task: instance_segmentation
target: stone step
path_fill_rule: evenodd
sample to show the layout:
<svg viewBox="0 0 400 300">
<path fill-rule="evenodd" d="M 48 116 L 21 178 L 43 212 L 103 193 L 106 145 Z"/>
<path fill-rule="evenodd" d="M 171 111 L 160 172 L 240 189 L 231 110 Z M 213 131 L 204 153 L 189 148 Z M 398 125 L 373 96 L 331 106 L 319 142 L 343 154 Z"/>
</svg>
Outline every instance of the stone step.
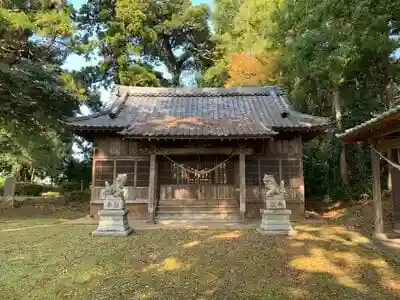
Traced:
<svg viewBox="0 0 400 300">
<path fill-rule="evenodd" d="M 160 205 L 156 208 L 158 212 L 165 212 L 174 211 L 184 213 L 196 213 L 204 211 L 204 212 L 215 213 L 233 212 L 237 212 L 238 211 L 238 207 L 234 206 L 227 207 L 211 206 L 199 206 L 201 205 L 193 206 L 164 206 Z"/>
<path fill-rule="evenodd" d="M 196 221 L 200 221 L 223 222 L 229 221 L 234 222 L 239 222 L 239 218 L 238 214 L 222 215 L 205 213 L 207 214 L 157 214 L 156 219 L 156 221 L 160 222 L 165 221 L 179 222 Z"/>
<path fill-rule="evenodd" d="M 157 215 L 182 215 L 180 214 L 191 215 L 203 214 L 212 215 L 227 215 L 238 214 L 238 210 L 237 209 L 223 210 L 193 210 L 189 209 L 171 210 L 163 210 L 157 209 Z"/>
<path fill-rule="evenodd" d="M 168 206 L 168 205 L 175 206 L 183 206 L 194 205 L 213 206 L 238 206 L 238 201 L 235 199 L 222 200 L 208 199 L 203 200 L 189 199 L 184 199 L 182 200 L 159 200 L 158 203 L 159 205 Z"/>
</svg>

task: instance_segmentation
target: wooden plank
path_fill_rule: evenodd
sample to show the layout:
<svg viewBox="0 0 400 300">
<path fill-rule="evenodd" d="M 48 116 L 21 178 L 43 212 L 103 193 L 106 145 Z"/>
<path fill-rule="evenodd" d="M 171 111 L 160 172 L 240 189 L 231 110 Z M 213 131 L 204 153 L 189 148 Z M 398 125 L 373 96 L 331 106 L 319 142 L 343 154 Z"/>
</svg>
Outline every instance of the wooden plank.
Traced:
<svg viewBox="0 0 400 300">
<path fill-rule="evenodd" d="M 390 149 L 400 147 L 400 138 L 395 138 L 391 139 L 386 139 L 380 140 L 376 147 L 377 149 L 378 150 L 382 152 L 384 151 L 388 151 Z"/>
<path fill-rule="evenodd" d="M 369 134 L 368 139 L 378 139 L 391 134 L 400 132 L 400 125 L 397 118 L 393 121 L 387 121 L 387 119 L 385 124 L 385 121 L 381 121 L 383 125 L 379 128 L 376 128 L 376 132 L 372 133 L 368 132 Z"/>
<path fill-rule="evenodd" d="M 390 168 L 392 187 L 392 191 L 393 211 L 394 225 L 394 229 L 396 232 L 400 232 L 400 171 L 397 169 L 392 167 Z M 399 149 L 391 149 L 391 154 L 393 162 L 398 163 L 399 163 L 398 150 Z"/>
<path fill-rule="evenodd" d="M 371 148 L 371 158 L 373 186 L 373 203 L 375 218 L 374 217 L 375 229 L 375 235 L 383 235 L 383 218 L 382 214 L 381 191 L 380 168 L 380 163 L 378 154 Z"/>
<path fill-rule="evenodd" d="M 245 167 L 245 153 L 243 149 L 241 149 L 239 156 L 239 164 L 240 184 L 240 218 L 243 223 L 245 221 L 246 203 L 246 188 Z"/>
<path fill-rule="evenodd" d="M 125 200 L 130 202 L 131 203 L 135 203 L 136 200 L 139 203 L 148 203 L 148 187 L 139 187 L 135 188 L 131 186 L 125 186 L 124 189 L 125 196 Z M 102 203 L 104 199 L 103 200 L 100 196 L 101 192 L 104 188 L 105 187 L 92 187 L 91 194 L 92 192 L 91 202 L 100 203 Z"/>
<path fill-rule="evenodd" d="M 232 154 L 238 151 L 238 149 L 236 148 L 167 148 L 162 150 L 158 150 L 154 153 L 157 155 L 163 155 L 161 154 L 171 155 L 179 155 L 200 154 L 205 154 L 203 155 L 212 154 L 228 154 L 226 155 Z M 253 154 L 253 149 L 247 148 L 248 149 L 243 149 L 244 154 L 249 155 Z"/>
<path fill-rule="evenodd" d="M 149 177 L 148 198 L 148 222 L 150 223 L 154 223 L 154 214 L 155 194 L 155 185 L 156 171 L 155 173 L 156 165 L 156 156 L 154 153 L 150 155 L 150 172 Z"/>
<path fill-rule="evenodd" d="M 95 157 L 98 160 L 130 160 L 128 159 L 137 160 L 149 160 L 149 155 L 123 155 L 117 156 L 106 154 L 101 153 L 97 153 Z"/>
</svg>

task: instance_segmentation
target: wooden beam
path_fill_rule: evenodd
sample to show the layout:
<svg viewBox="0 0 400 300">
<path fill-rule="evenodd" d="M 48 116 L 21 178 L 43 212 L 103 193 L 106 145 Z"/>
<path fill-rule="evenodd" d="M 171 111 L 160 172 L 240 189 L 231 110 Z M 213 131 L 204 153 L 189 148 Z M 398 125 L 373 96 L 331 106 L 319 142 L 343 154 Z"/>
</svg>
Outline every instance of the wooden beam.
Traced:
<svg viewBox="0 0 400 300">
<path fill-rule="evenodd" d="M 244 149 L 240 149 L 239 160 L 239 172 L 240 192 L 240 219 L 243 224 L 245 220 L 246 204 L 246 188 L 245 167 L 245 153 Z"/>
<path fill-rule="evenodd" d="M 399 132 L 400 134 L 400 124 L 397 120 L 392 120 L 390 123 L 389 121 L 384 125 L 380 127 L 372 129 L 371 128 L 372 132 L 371 131 L 367 133 L 369 139 L 378 139 L 391 134 Z"/>
<path fill-rule="evenodd" d="M 380 159 L 377 153 L 371 148 L 371 156 L 373 188 L 373 205 L 375 217 L 374 216 L 375 228 L 375 236 L 380 237 L 383 233 L 383 224 L 381 196 L 381 191 L 380 168 Z"/>
<path fill-rule="evenodd" d="M 162 155 L 164 154 L 169 155 L 178 155 L 199 154 L 228 154 L 226 155 L 232 154 L 238 151 L 238 149 L 236 148 L 165 148 L 167 149 L 160 150 L 156 150 L 155 153 L 157 155 Z M 253 152 L 253 150 L 249 148 L 247 149 L 243 149 L 243 153 L 246 155 L 251 155 Z"/>
<path fill-rule="evenodd" d="M 148 223 L 154 223 L 155 202 L 155 194 L 156 196 L 155 190 L 156 182 L 155 184 L 156 176 L 156 156 L 154 153 L 150 155 L 150 169 L 149 178 L 148 207 Z"/>
<path fill-rule="evenodd" d="M 400 147 L 400 138 L 394 138 L 390 139 L 386 139 L 379 141 L 377 145 L 377 149 L 380 151 L 387 151 L 391 149 Z"/>
</svg>

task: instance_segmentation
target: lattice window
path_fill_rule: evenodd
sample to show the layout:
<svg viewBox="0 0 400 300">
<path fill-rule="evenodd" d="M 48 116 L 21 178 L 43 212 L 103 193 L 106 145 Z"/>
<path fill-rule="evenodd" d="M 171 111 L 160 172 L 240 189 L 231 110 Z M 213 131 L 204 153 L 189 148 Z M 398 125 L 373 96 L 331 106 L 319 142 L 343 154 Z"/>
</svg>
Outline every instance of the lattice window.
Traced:
<svg viewBox="0 0 400 300">
<path fill-rule="evenodd" d="M 127 181 L 125 185 L 131 187 L 135 186 L 135 172 L 136 174 L 136 187 L 149 187 L 149 175 L 150 171 L 149 166 L 149 161 L 122 160 L 96 160 L 95 163 L 95 186 L 104 186 L 106 180 L 111 184 L 118 174 L 127 173 Z"/>
<path fill-rule="evenodd" d="M 250 158 L 247 158 L 245 164 L 245 169 L 246 185 L 257 185 L 257 187 L 260 183 L 259 178 L 259 160 Z"/>
<path fill-rule="evenodd" d="M 138 187 L 148 187 L 149 185 L 150 166 L 150 162 L 148 161 L 137 161 L 137 165 L 136 170 L 137 174 L 136 185 Z"/>
<path fill-rule="evenodd" d="M 301 167 L 300 165 L 301 161 L 296 159 L 289 160 L 285 159 L 281 159 L 282 169 L 282 178 L 285 182 L 285 185 L 289 186 L 293 186 L 296 184 L 295 181 L 301 174 Z"/>
<path fill-rule="evenodd" d="M 116 175 L 126 173 L 127 175 L 127 181 L 125 185 L 128 186 L 134 186 L 135 166 L 135 161 L 131 160 L 117 160 L 116 163 Z"/>
<path fill-rule="evenodd" d="M 95 186 L 103 186 L 105 185 L 105 181 L 107 181 L 110 183 L 112 183 L 114 179 L 114 160 L 110 160 L 104 161 L 99 160 L 95 162 Z"/>
<path fill-rule="evenodd" d="M 231 158 L 231 159 L 224 163 L 219 166 L 215 171 L 211 173 L 213 177 L 213 183 L 216 184 L 234 184 L 235 180 L 234 167 L 234 158 Z M 222 162 L 228 157 L 225 156 L 218 156 L 220 157 L 216 157 L 215 161 L 211 168 L 218 165 Z"/>
<path fill-rule="evenodd" d="M 277 182 L 280 182 L 282 178 L 281 179 L 280 172 L 279 159 L 260 159 L 259 164 L 260 162 L 260 173 L 261 185 L 262 183 L 262 179 L 264 176 L 264 174 L 272 174 Z"/>
</svg>

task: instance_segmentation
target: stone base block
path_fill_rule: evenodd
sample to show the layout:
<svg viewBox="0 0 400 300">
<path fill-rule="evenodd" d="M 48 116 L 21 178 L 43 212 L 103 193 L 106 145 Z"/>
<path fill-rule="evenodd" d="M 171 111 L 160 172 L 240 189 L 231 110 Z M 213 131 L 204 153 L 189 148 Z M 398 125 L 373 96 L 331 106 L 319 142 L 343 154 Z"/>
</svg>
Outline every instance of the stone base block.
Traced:
<svg viewBox="0 0 400 300">
<path fill-rule="evenodd" d="M 103 210 L 99 211 L 100 221 L 99 219 L 99 224 L 96 230 L 91 235 L 99 236 L 103 235 L 104 236 L 127 236 L 133 232 L 133 229 L 129 226 L 127 217 L 128 211 L 127 209 L 119 210 L 112 210 L 106 209 L 108 210 Z"/>
<path fill-rule="evenodd" d="M 296 231 L 292 229 L 293 230 L 288 231 L 284 231 L 268 230 L 264 230 L 260 228 L 255 229 L 261 234 L 264 235 L 276 235 L 291 236 L 296 235 Z"/>
<path fill-rule="evenodd" d="M 292 235 L 294 232 L 290 222 L 290 217 L 291 211 L 287 209 L 261 209 L 260 211 L 262 215 L 262 220 L 258 231 L 263 234 L 268 235 Z"/>
</svg>

